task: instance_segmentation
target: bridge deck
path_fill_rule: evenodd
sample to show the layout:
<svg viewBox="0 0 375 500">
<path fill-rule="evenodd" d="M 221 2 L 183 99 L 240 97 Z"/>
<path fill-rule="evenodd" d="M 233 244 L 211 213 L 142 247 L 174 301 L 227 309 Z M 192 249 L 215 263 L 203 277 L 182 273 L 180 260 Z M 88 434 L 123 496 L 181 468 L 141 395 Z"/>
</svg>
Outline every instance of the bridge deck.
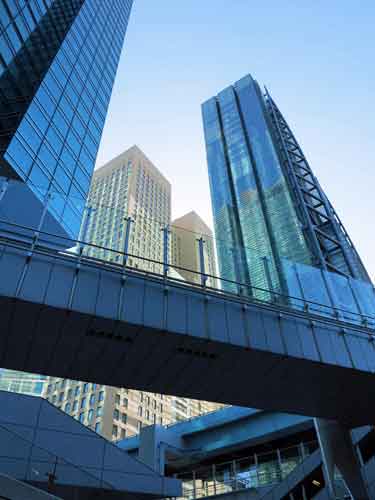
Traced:
<svg viewBox="0 0 375 500">
<path fill-rule="evenodd" d="M 40 247 L 29 253 L 29 245 L 3 240 L 0 244 L 0 303 L 1 309 L 0 366 L 7 368 L 200 399 L 342 420 L 353 426 L 375 422 L 375 406 L 372 401 L 375 391 L 375 353 L 372 331 L 362 327 L 276 305 L 246 301 L 224 294 L 205 291 L 198 287 L 176 283 L 135 271 L 123 271 L 121 267 Z"/>
</svg>

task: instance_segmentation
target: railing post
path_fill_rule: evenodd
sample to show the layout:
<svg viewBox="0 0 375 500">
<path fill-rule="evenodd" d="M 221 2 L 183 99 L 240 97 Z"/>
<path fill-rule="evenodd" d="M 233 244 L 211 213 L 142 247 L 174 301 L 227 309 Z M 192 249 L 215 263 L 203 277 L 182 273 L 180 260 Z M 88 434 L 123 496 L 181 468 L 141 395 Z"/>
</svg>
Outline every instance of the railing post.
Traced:
<svg viewBox="0 0 375 500">
<path fill-rule="evenodd" d="M 280 483 L 283 479 L 283 473 L 282 462 L 281 453 L 279 448 L 278 447 L 276 451 L 277 455 L 278 465 L 279 473 L 279 477 L 277 478 Z"/>
<path fill-rule="evenodd" d="M 217 492 L 216 483 L 216 467 L 214 463 L 212 466 L 212 474 L 214 489 L 214 494 L 215 496 Z"/>
<path fill-rule="evenodd" d="M 269 259 L 266 255 L 260 259 L 262 260 L 265 274 L 267 285 L 270 293 L 271 301 L 277 301 L 275 300 L 277 296 L 275 296 L 273 288 L 271 275 L 269 263 Z"/>
<path fill-rule="evenodd" d="M 5 195 L 9 186 L 10 182 L 9 178 L 5 178 L 2 183 L 1 185 L 0 192 L 0 202 L 1 202 Z"/>
<path fill-rule="evenodd" d="M 90 205 L 86 207 L 86 215 L 84 219 L 82 230 L 81 237 L 80 236 L 81 243 L 79 243 L 79 254 L 82 254 L 84 249 L 84 244 L 86 240 L 87 233 L 91 214 L 96 210 L 91 206 Z"/>
<path fill-rule="evenodd" d="M 128 255 L 129 244 L 131 232 L 131 224 L 135 221 L 130 217 L 125 217 L 126 226 L 125 231 L 125 236 L 123 252 L 124 253 L 123 264 L 124 268 L 127 265 Z"/>
<path fill-rule="evenodd" d="M 163 274 L 165 278 L 167 277 L 169 268 L 169 241 L 170 229 L 168 224 L 166 227 L 162 228 L 163 234 Z"/>
<path fill-rule="evenodd" d="M 196 499 L 197 498 L 196 491 L 196 473 L 194 469 L 192 473 L 193 481 L 193 499 Z"/>
<path fill-rule="evenodd" d="M 254 461 L 256 473 L 256 483 L 257 483 L 255 487 L 259 487 L 260 482 L 259 478 L 258 463 L 258 457 L 256 453 L 254 453 Z"/>
<path fill-rule="evenodd" d="M 243 294 L 243 290 L 241 284 L 241 275 L 238 263 L 237 256 L 237 249 L 233 246 L 231 249 L 233 256 L 233 261 L 234 267 L 235 277 L 237 284 L 238 295 L 240 296 Z M 250 287 L 250 295 L 252 295 L 252 290 Z"/>
<path fill-rule="evenodd" d="M 236 460 L 233 460 L 232 465 L 233 474 L 234 478 L 234 491 L 237 491 L 238 487 L 237 477 L 237 473 Z"/>
<path fill-rule="evenodd" d="M 36 230 L 34 233 L 34 240 L 32 246 L 32 251 L 36 245 L 46 217 L 49 203 L 51 198 L 52 198 L 52 192 L 48 191 L 44 199 L 44 203 L 43 208 L 39 222 Z"/>
<path fill-rule="evenodd" d="M 208 278 L 206 274 L 205 268 L 204 251 L 204 244 L 205 242 L 202 236 L 198 240 L 197 238 L 198 243 L 199 253 L 200 275 L 201 281 L 201 285 L 202 287 L 206 287 L 206 283 Z"/>
</svg>

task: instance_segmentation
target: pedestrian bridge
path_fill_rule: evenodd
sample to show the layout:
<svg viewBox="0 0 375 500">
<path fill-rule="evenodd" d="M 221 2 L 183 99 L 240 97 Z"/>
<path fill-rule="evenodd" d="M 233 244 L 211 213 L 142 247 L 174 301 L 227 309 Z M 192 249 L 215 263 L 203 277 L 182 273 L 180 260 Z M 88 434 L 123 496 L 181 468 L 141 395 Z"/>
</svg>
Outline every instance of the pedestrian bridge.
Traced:
<svg viewBox="0 0 375 500">
<path fill-rule="evenodd" d="M 375 333 L 369 321 L 354 322 L 335 311 L 330 316 L 307 307 L 302 310 L 290 305 L 253 299 L 175 280 L 86 256 L 79 248 L 72 252 L 62 250 L 37 238 L 38 232 L 29 238 L 23 230 L 17 234 L 9 234 L 0 238 L 0 302 L 1 310 L 0 367 L 199 399 L 339 420 L 352 426 L 373 423 L 375 419 Z"/>
</svg>

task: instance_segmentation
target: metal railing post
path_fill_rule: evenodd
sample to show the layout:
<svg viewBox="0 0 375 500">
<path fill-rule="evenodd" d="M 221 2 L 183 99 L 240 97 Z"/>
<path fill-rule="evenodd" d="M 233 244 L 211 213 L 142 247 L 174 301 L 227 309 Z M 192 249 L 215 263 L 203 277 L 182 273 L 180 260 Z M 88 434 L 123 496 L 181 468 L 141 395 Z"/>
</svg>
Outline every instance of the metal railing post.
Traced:
<svg viewBox="0 0 375 500">
<path fill-rule="evenodd" d="M 162 228 L 163 234 L 163 274 L 165 278 L 167 277 L 169 268 L 169 239 L 170 229 L 168 224 L 166 227 Z"/>
<path fill-rule="evenodd" d="M 214 489 L 214 493 L 216 496 L 217 491 L 216 478 L 216 467 L 214 463 L 212 466 L 212 474 Z"/>
<path fill-rule="evenodd" d="M 237 249 L 233 246 L 231 249 L 234 267 L 235 277 L 237 284 L 238 295 L 242 297 L 243 291 L 241 284 L 241 275 L 237 259 Z M 250 287 L 250 295 L 252 295 L 252 292 Z"/>
<path fill-rule="evenodd" d="M 260 481 L 259 477 L 258 462 L 258 457 L 256 453 L 254 453 L 254 461 L 256 473 L 256 486 L 254 487 L 259 487 Z"/>
<path fill-rule="evenodd" d="M 196 491 L 196 473 L 194 469 L 192 474 L 193 480 L 193 499 L 196 499 L 197 498 Z"/>
<path fill-rule="evenodd" d="M 80 236 L 81 243 L 79 243 L 79 252 L 80 256 L 83 252 L 84 248 L 84 243 L 86 242 L 86 238 L 89 224 L 91 215 L 95 210 L 92 206 L 90 206 L 90 205 L 86 207 L 86 212 L 87 212 L 83 223 L 81 237 Z"/>
<path fill-rule="evenodd" d="M 2 183 L 1 185 L 0 192 L 0 203 L 4 197 L 6 193 L 10 183 L 10 179 L 9 178 L 5 178 Z"/>
<path fill-rule="evenodd" d="M 36 245 L 46 217 L 49 203 L 51 198 L 52 198 L 52 194 L 49 190 L 45 196 L 43 208 L 36 231 L 34 233 L 34 240 L 32 246 L 32 251 Z"/>
<path fill-rule="evenodd" d="M 232 465 L 233 474 L 234 478 L 234 491 L 237 491 L 238 487 L 237 474 L 236 460 L 233 460 Z"/>
<path fill-rule="evenodd" d="M 269 257 L 265 256 L 261 258 L 261 259 L 263 263 L 264 270 L 267 284 L 270 294 L 271 301 L 273 301 L 273 302 L 277 300 L 277 296 L 275 296 L 273 287 L 269 263 Z"/>
<path fill-rule="evenodd" d="M 279 448 L 276 449 L 278 463 L 278 467 L 279 471 L 277 480 L 280 482 L 283 480 L 283 475 L 282 460 L 281 453 Z"/>
<path fill-rule="evenodd" d="M 129 244 L 131 232 L 131 226 L 134 221 L 131 217 L 125 217 L 126 226 L 125 231 L 125 237 L 123 250 L 124 256 L 123 260 L 123 264 L 124 268 L 127 265 L 128 255 Z"/>
<path fill-rule="evenodd" d="M 204 253 L 204 244 L 205 242 L 202 236 L 198 240 L 197 238 L 198 243 L 199 255 L 200 275 L 201 281 L 201 285 L 203 288 L 206 287 L 207 280 L 208 278 L 206 274 L 205 268 Z"/>
</svg>

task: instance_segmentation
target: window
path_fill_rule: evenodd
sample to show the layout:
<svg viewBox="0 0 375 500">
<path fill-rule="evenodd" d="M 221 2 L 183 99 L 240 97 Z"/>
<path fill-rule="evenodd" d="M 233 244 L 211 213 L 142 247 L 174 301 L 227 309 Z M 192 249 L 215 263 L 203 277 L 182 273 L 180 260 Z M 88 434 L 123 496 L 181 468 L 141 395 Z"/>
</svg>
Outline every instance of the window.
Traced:
<svg viewBox="0 0 375 500">
<path fill-rule="evenodd" d="M 141 416 L 142 416 L 143 412 L 143 409 L 140 405 L 138 408 L 138 415 Z"/>
<path fill-rule="evenodd" d="M 83 386 L 83 393 L 87 393 L 88 391 L 89 384 L 87 383 L 86 382 Z"/>
<path fill-rule="evenodd" d="M 115 398 L 115 402 L 116 404 L 120 404 L 120 395 L 117 394 Z"/>
<path fill-rule="evenodd" d="M 101 416 L 103 412 L 103 407 L 101 406 L 97 408 L 97 416 Z"/>
<path fill-rule="evenodd" d="M 121 431 L 121 437 L 123 440 L 126 436 L 126 430 L 122 428 Z"/>
<path fill-rule="evenodd" d="M 80 392 L 80 387 L 78 384 L 75 389 L 75 393 L 74 391 L 75 396 L 78 396 Z"/>
<path fill-rule="evenodd" d="M 83 423 L 85 418 L 85 414 L 84 413 L 80 413 L 79 417 L 79 421 L 82 423 Z"/>
<path fill-rule="evenodd" d="M 72 396 L 72 391 L 73 393 L 72 389 L 69 389 L 67 393 L 67 397 L 69 400 Z"/>
<path fill-rule="evenodd" d="M 47 388 L 47 394 L 50 394 L 52 389 L 52 385 L 50 383 Z"/>
<path fill-rule="evenodd" d="M 86 397 L 83 397 L 81 401 L 80 407 L 81 409 L 85 408 L 86 404 Z"/>
<path fill-rule="evenodd" d="M 59 402 L 62 402 L 64 398 L 64 392 L 61 392 L 59 395 Z"/>
<path fill-rule="evenodd" d="M 90 409 L 88 413 L 88 420 L 87 418 L 88 423 L 91 423 L 93 418 L 93 413 L 94 413 L 92 409 Z"/>
<path fill-rule="evenodd" d="M 91 394 L 89 402 L 90 402 L 90 406 L 93 406 L 95 403 L 95 394 Z"/>
<path fill-rule="evenodd" d="M 101 428 L 101 423 L 99 422 L 98 421 L 95 425 L 95 432 L 99 433 Z"/>
<path fill-rule="evenodd" d="M 115 420 L 119 420 L 120 415 L 119 410 L 115 409 L 113 413 L 113 417 Z"/>
<path fill-rule="evenodd" d="M 129 399 L 125 398 L 123 400 L 123 404 L 127 409 L 128 405 L 128 400 Z"/>
<path fill-rule="evenodd" d="M 122 416 L 122 421 L 125 425 L 127 422 L 127 414 L 123 413 Z"/>
<path fill-rule="evenodd" d="M 62 380 L 61 385 L 61 389 L 64 389 L 66 385 L 66 380 L 64 380 L 66 379 Z"/>
<path fill-rule="evenodd" d="M 146 419 L 149 420 L 150 418 L 150 413 L 148 409 L 146 412 Z"/>
<path fill-rule="evenodd" d="M 103 401 L 104 399 L 104 391 L 100 391 L 99 394 L 98 401 Z"/>
<path fill-rule="evenodd" d="M 118 427 L 115 425 L 113 425 L 112 430 L 112 435 L 113 437 L 117 437 L 118 431 Z"/>
<path fill-rule="evenodd" d="M 71 410 L 71 403 L 69 402 L 65 404 L 65 412 L 69 413 Z"/>
<path fill-rule="evenodd" d="M 78 402 L 76 399 L 73 404 L 73 412 L 77 410 L 78 408 Z"/>
<path fill-rule="evenodd" d="M 57 396 L 55 395 L 53 395 L 52 399 L 52 403 L 55 404 L 56 402 L 56 400 Z"/>
</svg>

